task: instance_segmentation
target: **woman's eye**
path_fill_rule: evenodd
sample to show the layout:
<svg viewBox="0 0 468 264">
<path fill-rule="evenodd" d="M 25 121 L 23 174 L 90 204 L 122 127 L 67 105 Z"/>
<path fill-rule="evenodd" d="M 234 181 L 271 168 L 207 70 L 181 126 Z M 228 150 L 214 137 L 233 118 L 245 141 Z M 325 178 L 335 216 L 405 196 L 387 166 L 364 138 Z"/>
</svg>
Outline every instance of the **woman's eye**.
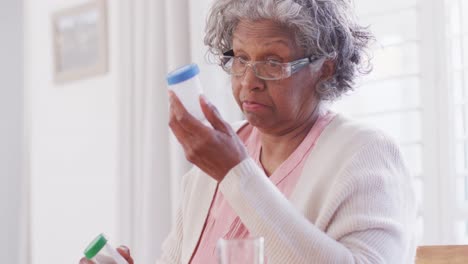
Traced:
<svg viewBox="0 0 468 264">
<path fill-rule="evenodd" d="M 246 64 L 247 63 L 247 59 L 240 57 L 236 57 L 237 61 L 242 64 Z"/>
<path fill-rule="evenodd" d="M 280 67 L 280 62 L 271 60 L 267 60 L 269 61 L 266 61 L 266 64 L 270 67 Z"/>
</svg>

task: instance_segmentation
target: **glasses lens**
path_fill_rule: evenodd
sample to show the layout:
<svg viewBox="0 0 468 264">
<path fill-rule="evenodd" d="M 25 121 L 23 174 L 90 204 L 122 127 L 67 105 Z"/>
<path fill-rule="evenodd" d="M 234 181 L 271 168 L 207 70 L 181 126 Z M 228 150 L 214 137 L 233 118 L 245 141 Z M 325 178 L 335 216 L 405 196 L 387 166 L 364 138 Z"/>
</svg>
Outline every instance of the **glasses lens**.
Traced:
<svg viewBox="0 0 468 264">
<path fill-rule="evenodd" d="M 258 62 L 256 65 L 256 73 L 258 77 L 271 80 L 274 79 L 279 79 L 282 77 L 283 73 L 283 68 L 281 64 L 277 62 L 271 61 L 266 61 L 262 62 Z"/>
<path fill-rule="evenodd" d="M 246 61 L 242 59 L 237 57 L 233 57 L 231 70 L 231 74 L 236 76 L 240 76 L 244 74 L 248 63 Z"/>
<path fill-rule="evenodd" d="M 254 69 L 256 76 L 262 79 L 269 80 L 274 80 L 281 79 L 284 75 L 284 68 L 282 64 L 277 62 L 271 61 L 261 61 L 250 64 Z M 230 74 L 236 76 L 241 76 L 245 74 L 246 69 L 249 64 L 248 61 L 242 59 L 242 58 L 230 56 L 222 56 L 220 59 L 220 64 L 225 71 Z"/>
</svg>

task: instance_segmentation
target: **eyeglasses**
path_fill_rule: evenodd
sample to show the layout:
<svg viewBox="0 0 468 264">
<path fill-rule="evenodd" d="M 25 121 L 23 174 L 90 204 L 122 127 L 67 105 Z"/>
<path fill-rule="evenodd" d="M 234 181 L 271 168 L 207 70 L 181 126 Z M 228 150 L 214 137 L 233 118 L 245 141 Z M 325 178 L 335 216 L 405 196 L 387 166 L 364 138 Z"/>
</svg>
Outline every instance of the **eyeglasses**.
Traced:
<svg viewBox="0 0 468 264">
<path fill-rule="evenodd" d="M 264 80 L 278 80 L 287 78 L 301 69 L 311 64 L 314 64 L 314 71 L 318 71 L 324 62 L 324 58 L 311 56 L 286 63 L 281 63 L 273 60 L 259 61 L 254 61 L 250 62 L 239 57 L 234 56 L 232 49 L 220 57 L 220 66 L 229 74 L 238 77 L 244 75 L 249 65 L 252 69 L 257 77 Z"/>
</svg>

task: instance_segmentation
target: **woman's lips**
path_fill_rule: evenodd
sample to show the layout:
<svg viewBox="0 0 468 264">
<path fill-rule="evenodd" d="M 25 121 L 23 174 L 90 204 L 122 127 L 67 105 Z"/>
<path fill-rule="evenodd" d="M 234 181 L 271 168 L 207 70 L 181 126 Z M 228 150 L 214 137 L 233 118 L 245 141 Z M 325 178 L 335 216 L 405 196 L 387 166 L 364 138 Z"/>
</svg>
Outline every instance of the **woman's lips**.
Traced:
<svg viewBox="0 0 468 264">
<path fill-rule="evenodd" d="M 266 108 L 268 106 L 252 101 L 244 101 L 242 104 L 243 110 L 249 112 L 262 110 Z"/>
</svg>

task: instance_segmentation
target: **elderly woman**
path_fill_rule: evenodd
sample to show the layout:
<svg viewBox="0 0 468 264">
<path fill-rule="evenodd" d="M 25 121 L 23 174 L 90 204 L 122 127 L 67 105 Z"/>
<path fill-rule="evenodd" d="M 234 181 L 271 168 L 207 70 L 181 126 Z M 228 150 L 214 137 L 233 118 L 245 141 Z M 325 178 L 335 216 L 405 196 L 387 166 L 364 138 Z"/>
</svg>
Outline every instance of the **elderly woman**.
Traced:
<svg viewBox="0 0 468 264">
<path fill-rule="evenodd" d="M 383 133 L 363 126 L 326 109 L 325 101 L 333 101 L 352 88 L 355 75 L 369 71 L 365 50 L 372 35 L 364 28 L 358 25 L 352 13 L 350 1 L 344 0 L 216 0 L 207 20 L 205 43 L 213 54 L 220 57 L 220 65 L 231 76 L 232 92 L 246 119 L 243 123 L 232 127 L 224 121 L 215 108 L 203 97 L 199 98 L 202 109 L 212 127 L 207 127 L 188 113 L 175 95 L 170 92 L 170 127 L 184 149 L 187 159 L 195 165 L 184 177 L 182 202 L 173 229 L 164 244 L 160 263 L 216 263 L 215 249 L 218 238 L 239 239 L 255 236 L 265 237 L 265 258 L 270 263 L 413 263 L 415 251 L 413 227 L 416 216 L 410 178 L 396 144 Z"/>
</svg>

